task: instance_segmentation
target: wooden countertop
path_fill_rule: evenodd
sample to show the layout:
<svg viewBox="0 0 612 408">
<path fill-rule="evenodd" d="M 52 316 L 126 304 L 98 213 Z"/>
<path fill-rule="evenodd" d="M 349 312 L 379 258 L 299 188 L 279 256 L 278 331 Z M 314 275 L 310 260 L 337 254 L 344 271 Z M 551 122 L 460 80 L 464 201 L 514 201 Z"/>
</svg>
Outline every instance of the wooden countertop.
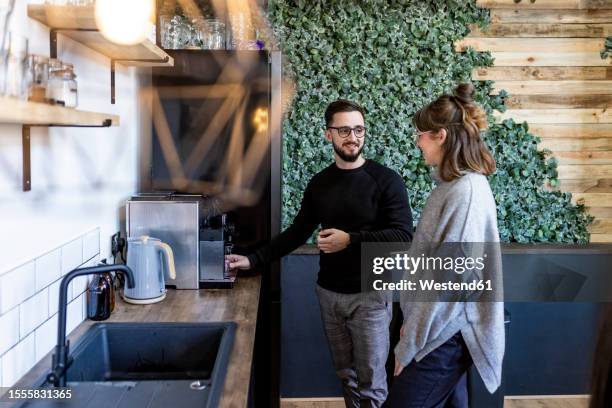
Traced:
<svg viewBox="0 0 612 408">
<path fill-rule="evenodd" d="M 256 326 L 261 280 L 261 276 L 239 276 L 233 289 L 197 290 L 169 290 L 166 299 L 160 303 L 148 305 L 133 305 L 125 303 L 118 296 L 115 310 L 109 319 L 103 322 L 203 322 L 232 321 L 237 323 L 237 329 L 219 407 L 247 407 Z M 29 387 L 51 369 L 51 351 L 14 386 Z M 72 344 L 96 321 L 85 320 L 68 336 Z"/>
</svg>

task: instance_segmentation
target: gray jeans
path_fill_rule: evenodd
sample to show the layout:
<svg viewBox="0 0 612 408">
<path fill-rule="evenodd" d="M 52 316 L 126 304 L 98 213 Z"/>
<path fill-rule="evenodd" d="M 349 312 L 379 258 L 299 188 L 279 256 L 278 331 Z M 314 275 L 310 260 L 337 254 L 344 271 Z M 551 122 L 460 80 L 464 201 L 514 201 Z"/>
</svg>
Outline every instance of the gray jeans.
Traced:
<svg viewBox="0 0 612 408">
<path fill-rule="evenodd" d="M 316 290 L 319 300 L 323 324 L 337 375 L 342 380 L 343 392 L 346 406 L 351 408 L 364 407 L 380 408 L 388 395 L 385 366 L 389 350 L 389 326 L 392 314 L 392 303 L 381 293 L 374 292 L 366 294 L 343 294 L 327 290 L 317 285 Z"/>
</svg>

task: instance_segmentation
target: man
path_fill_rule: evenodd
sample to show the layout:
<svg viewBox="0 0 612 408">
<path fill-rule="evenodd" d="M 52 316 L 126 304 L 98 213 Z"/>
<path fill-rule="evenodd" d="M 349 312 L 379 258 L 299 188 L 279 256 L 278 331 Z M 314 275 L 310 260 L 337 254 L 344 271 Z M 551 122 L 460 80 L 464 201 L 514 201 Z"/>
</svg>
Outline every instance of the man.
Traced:
<svg viewBox="0 0 612 408">
<path fill-rule="evenodd" d="M 248 256 L 229 254 L 230 268 L 247 269 L 280 258 L 305 243 L 319 225 L 323 228 L 317 236 L 317 245 L 320 250 L 320 267 L 316 289 L 320 304 L 323 323 L 337 375 L 342 382 L 346 407 L 380 407 L 387 397 L 387 387 L 385 365 L 389 350 L 389 325 L 391 318 L 391 304 L 377 293 L 361 294 L 360 242 L 395 242 L 412 240 L 412 217 L 404 182 L 397 173 L 373 161 L 364 159 L 361 153 L 365 143 L 366 132 L 363 109 L 356 103 L 346 100 L 337 100 L 329 105 L 325 113 L 326 128 L 324 134 L 327 140 L 332 142 L 335 162 L 313 177 L 306 187 L 300 209 L 291 226 L 272 240 L 269 245 Z"/>
</svg>

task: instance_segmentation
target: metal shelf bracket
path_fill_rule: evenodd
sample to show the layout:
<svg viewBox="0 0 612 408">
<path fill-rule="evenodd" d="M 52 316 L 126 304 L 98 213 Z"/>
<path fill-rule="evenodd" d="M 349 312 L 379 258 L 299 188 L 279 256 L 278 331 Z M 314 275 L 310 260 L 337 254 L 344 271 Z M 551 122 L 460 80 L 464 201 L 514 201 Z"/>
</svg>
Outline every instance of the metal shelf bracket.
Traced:
<svg viewBox="0 0 612 408">
<path fill-rule="evenodd" d="M 96 128 L 109 127 L 113 124 L 111 119 L 106 119 L 99 125 L 72 125 L 50 124 L 23 124 L 22 127 L 22 191 L 31 191 L 31 151 L 30 147 L 31 141 L 31 127 L 66 127 L 89 128 Z"/>
<path fill-rule="evenodd" d="M 115 104 L 116 100 L 115 82 L 115 66 L 117 62 L 121 63 L 122 62 L 132 62 L 155 63 L 167 63 L 169 60 L 169 56 L 167 56 L 162 59 L 111 59 L 111 104 Z"/>
<path fill-rule="evenodd" d="M 168 55 L 162 59 L 111 59 L 111 104 L 115 104 L 116 99 L 115 96 L 115 64 L 118 62 L 133 62 L 156 63 L 166 63 L 170 60 Z M 50 31 L 50 58 L 57 58 L 57 33 L 64 31 L 95 32 L 100 31 L 97 29 L 71 28 L 52 28 Z"/>
</svg>

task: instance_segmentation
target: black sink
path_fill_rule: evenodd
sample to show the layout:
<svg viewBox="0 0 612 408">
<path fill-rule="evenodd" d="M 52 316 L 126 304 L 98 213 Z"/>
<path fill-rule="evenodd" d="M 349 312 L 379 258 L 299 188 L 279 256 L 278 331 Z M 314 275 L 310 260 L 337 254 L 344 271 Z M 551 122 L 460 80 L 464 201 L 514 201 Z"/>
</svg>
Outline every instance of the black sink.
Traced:
<svg viewBox="0 0 612 408">
<path fill-rule="evenodd" d="M 237 325 L 232 322 L 215 322 L 211 323 L 103 323 L 94 325 L 71 347 L 70 354 L 74 360 L 67 371 L 67 387 L 73 390 L 73 398 L 61 406 L 95 407 L 128 406 L 136 408 L 141 407 L 166 406 L 167 402 L 177 406 L 217 407 L 222 390 Z M 44 401 L 33 401 L 26 406 L 46 406 Z M 44 383 L 40 386 L 47 388 L 53 385 Z M 113 394 L 116 400 L 113 404 Z"/>
<path fill-rule="evenodd" d="M 213 323 L 199 324 L 165 323 L 146 324 L 132 323 L 109 323 L 95 325 L 85 333 L 78 345 L 72 349 L 71 354 L 74 360 L 67 372 L 67 382 L 97 381 L 182 380 L 189 379 L 210 381 L 216 367 L 226 366 L 234 334 L 235 323 Z"/>
</svg>

